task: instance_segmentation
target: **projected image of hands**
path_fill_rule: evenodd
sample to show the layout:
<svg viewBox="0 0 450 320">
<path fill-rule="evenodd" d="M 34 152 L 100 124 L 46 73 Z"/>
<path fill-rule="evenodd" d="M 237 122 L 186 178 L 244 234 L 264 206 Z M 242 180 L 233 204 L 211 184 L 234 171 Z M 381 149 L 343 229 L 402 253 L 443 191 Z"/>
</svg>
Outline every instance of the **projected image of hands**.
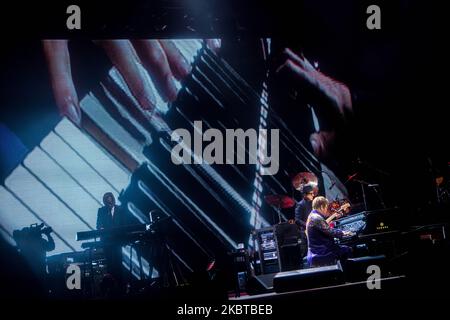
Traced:
<svg viewBox="0 0 450 320">
<path fill-rule="evenodd" d="M 313 64 L 301 53 L 295 52 L 288 48 L 284 50 L 284 58 L 283 62 L 277 69 L 277 73 L 285 72 L 294 78 L 301 88 L 305 88 L 311 92 L 311 96 L 316 98 L 312 100 L 322 107 L 322 114 L 333 114 L 338 116 L 333 117 L 336 121 L 335 126 L 353 112 L 351 93 L 348 87 L 343 83 L 330 77 L 319 70 L 318 63 Z M 316 156 L 323 158 L 330 156 L 330 151 L 336 139 L 336 132 L 335 128 L 326 129 L 316 128 L 316 131 L 310 135 L 310 142 Z M 323 101 L 327 103 L 319 103 Z"/>
<path fill-rule="evenodd" d="M 120 73 L 132 94 L 141 108 L 153 114 L 156 107 L 156 100 L 155 95 L 159 94 L 164 102 L 171 102 L 176 99 L 178 90 L 176 82 L 181 81 L 188 75 L 191 70 L 190 64 L 177 47 L 172 40 L 129 40 L 124 39 L 120 40 L 106 40 L 92 41 L 98 46 L 102 48 L 107 56 Z M 71 61 L 71 54 L 68 44 L 68 40 L 43 40 L 43 48 L 47 63 L 53 92 L 60 114 L 67 117 L 79 126 L 81 122 L 81 114 L 76 85 L 72 76 Z M 220 39 L 208 39 L 204 41 L 209 48 L 216 52 L 220 49 L 221 43 Z M 157 93 L 152 90 L 150 78 L 157 89 Z"/>
</svg>

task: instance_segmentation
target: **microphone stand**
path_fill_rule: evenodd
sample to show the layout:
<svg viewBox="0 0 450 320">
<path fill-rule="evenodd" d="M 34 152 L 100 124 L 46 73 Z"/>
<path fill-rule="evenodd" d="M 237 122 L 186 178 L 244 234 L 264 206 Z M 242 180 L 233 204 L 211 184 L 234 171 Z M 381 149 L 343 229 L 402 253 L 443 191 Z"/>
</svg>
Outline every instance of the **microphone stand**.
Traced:
<svg viewBox="0 0 450 320">
<path fill-rule="evenodd" d="M 369 210 L 367 208 L 367 203 L 364 185 L 366 185 L 374 190 L 383 208 L 386 209 L 386 206 L 380 192 L 379 192 L 378 188 L 378 184 L 371 184 L 365 181 L 357 179 L 354 179 L 354 181 L 360 183 L 362 191 L 363 199 L 365 210 L 365 211 Z"/>
<path fill-rule="evenodd" d="M 369 210 L 367 208 L 367 204 L 365 190 L 364 185 L 368 185 L 370 184 L 362 180 L 356 179 L 354 179 L 354 181 L 360 183 L 362 191 L 363 200 L 365 211 Z"/>
<path fill-rule="evenodd" d="M 373 185 L 369 185 L 369 187 L 372 187 L 376 194 L 384 210 L 385 208 L 386 210 L 386 206 L 381 195 L 381 194 L 378 189 L 378 185 L 374 185 L 376 184 Z"/>
<path fill-rule="evenodd" d="M 359 183 L 361 184 L 363 199 L 365 211 L 369 210 L 367 208 L 366 196 L 365 193 L 364 183 Z"/>
</svg>

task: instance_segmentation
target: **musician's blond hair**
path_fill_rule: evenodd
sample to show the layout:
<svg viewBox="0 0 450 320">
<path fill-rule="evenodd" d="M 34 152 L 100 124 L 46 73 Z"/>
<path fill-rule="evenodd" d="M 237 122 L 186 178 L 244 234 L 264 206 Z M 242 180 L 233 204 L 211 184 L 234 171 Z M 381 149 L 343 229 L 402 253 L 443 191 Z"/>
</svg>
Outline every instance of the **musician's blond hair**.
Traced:
<svg viewBox="0 0 450 320">
<path fill-rule="evenodd" d="M 315 198 L 312 203 L 312 207 L 314 210 L 318 210 L 324 207 L 327 207 L 329 203 L 327 199 L 326 198 L 322 196 L 319 196 Z"/>
</svg>

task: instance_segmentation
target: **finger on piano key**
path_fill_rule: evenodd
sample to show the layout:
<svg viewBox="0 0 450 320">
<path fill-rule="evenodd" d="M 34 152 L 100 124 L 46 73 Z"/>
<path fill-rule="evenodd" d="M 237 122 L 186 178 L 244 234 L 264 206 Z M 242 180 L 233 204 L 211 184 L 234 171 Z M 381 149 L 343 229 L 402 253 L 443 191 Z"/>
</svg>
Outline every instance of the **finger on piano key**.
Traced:
<svg viewBox="0 0 450 320">
<path fill-rule="evenodd" d="M 111 82 L 105 83 L 105 86 L 112 95 L 118 100 L 120 96 L 124 101 L 123 105 L 127 110 L 130 117 L 134 117 L 138 121 L 148 130 L 152 130 L 147 126 L 151 126 L 158 131 L 165 131 L 169 130 L 167 125 L 160 115 L 166 113 L 168 110 L 168 103 L 164 102 L 158 93 L 155 94 L 157 101 L 158 112 L 152 113 L 139 107 L 138 103 L 131 93 L 122 77 L 117 69 L 113 68 L 109 74 Z M 181 86 L 177 80 L 176 83 L 177 88 L 181 88 Z"/>
<path fill-rule="evenodd" d="M 80 103 L 81 108 L 84 113 L 83 128 L 86 130 L 122 163 L 128 170 L 133 171 L 142 163 L 146 160 L 142 153 L 145 144 L 139 142 L 112 117 L 104 108 L 97 98 L 91 93 L 86 96 Z"/>
<path fill-rule="evenodd" d="M 143 147 L 151 143 L 151 137 L 147 132 L 149 128 L 145 123 L 144 119 L 158 130 L 167 130 L 168 128 L 163 119 L 157 116 L 152 120 L 152 113 L 141 108 L 129 89 L 125 81 L 120 73 L 116 68 L 112 68 L 109 73 L 109 77 L 115 85 L 117 90 L 113 90 L 110 85 L 103 84 L 103 88 L 105 96 L 113 103 L 108 106 L 103 105 L 93 94 L 88 95 L 80 104 L 83 112 L 88 116 L 84 122 L 86 128 L 90 133 L 98 138 L 109 150 L 132 170 L 145 160 L 141 152 Z M 186 59 L 192 64 L 201 47 L 201 41 L 197 40 L 177 40 L 175 42 L 182 52 Z M 167 112 L 169 107 L 156 90 L 154 83 L 146 71 L 145 73 L 156 100 L 156 107 L 158 111 L 163 114 Z M 131 105 L 135 106 L 135 110 L 131 110 L 129 104 L 122 104 L 114 97 L 119 89 L 128 99 Z M 178 81 L 176 84 L 178 90 L 182 87 Z M 139 135 L 145 139 L 139 141 Z M 111 114 L 116 112 L 115 118 Z M 135 132 L 134 136 L 130 133 Z M 143 65 L 139 67 L 144 69 Z"/>
<path fill-rule="evenodd" d="M 193 64 L 198 53 L 201 48 L 201 45 L 199 40 L 172 40 L 175 45 L 178 49 L 182 55 L 188 62 L 188 63 L 192 65 Z M 199 44 L 196 43 L 198 42 Z"/>
<path fill-rule="evenodd" d="M 138 140 L 145 145 L 151 145 L 152 139 L 149 130 L 150 125 L 148 117 L 144 116 L 147 112 L 140 108 L 130 107 L 130 104 L 122 104 L 106 86 L 102 82 L 101 86 L 107 98 L 109 103 L 104 103 L 103 105 L 108 112 L 116 118 L 125 128 L 131 134 Z"/>
</svg>

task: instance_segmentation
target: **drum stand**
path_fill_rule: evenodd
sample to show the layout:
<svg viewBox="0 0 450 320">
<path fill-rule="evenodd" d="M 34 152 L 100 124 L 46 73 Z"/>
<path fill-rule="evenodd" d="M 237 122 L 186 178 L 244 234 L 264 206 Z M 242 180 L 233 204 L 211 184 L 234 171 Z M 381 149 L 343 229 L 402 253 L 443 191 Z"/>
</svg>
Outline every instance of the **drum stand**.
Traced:
<svg viewBox="0 0 450 320">
<path fill-rule="evenodd" d="M 129 252 L 129 263 L 128 284 L 127 289 L 131 292 L 135 289 L 134 285 L 133 264 L 133 250 L 135 251 L 136 255 L 136 259 L 138 263 L 139 273 L 139 277 L 141 281 L 145 281 L 145 275 L 143 270 L 142 259 L 140 252 L 142 249 L 142 244 L 140 240 L 138 240 L 133 242 L 128 246 L 130 247 Z"/>
<path fill-rule="evenodd" d="M 174 286 L 176 287 L 184 285 L 188 283 L 188 282 L 184 277 L 181 269 L 180 264 L 175 261 L 176 255 L 169 245 L 168 245 L 165 232 L 161 230 L 156 230 L 155 236 L 153 243 L 151 255 L 155 265 L 159 273 L 159 286 L 165 288 Z M 153 263 L 150 271 L 152 273 L 153 269 Z M 152 274 L 149 275 L 151 279 Z"/>
</svg>

